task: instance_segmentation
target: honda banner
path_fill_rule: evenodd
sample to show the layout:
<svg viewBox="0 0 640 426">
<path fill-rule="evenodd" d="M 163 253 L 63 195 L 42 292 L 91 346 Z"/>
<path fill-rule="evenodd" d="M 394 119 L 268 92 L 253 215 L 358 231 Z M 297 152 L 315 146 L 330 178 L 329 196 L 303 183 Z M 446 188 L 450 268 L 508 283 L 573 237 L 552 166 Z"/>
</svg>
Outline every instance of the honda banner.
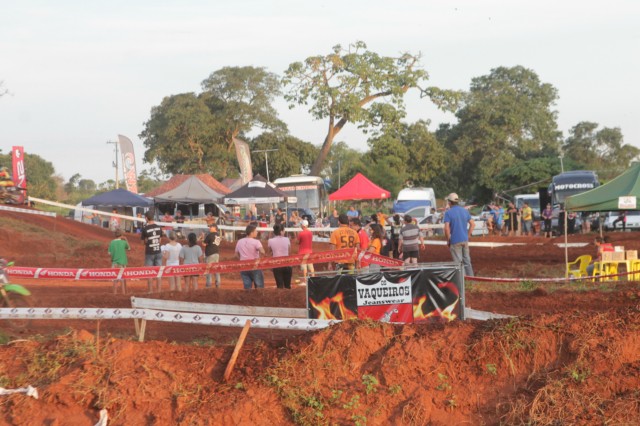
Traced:
<svg viewBox="0 0 640 426">
<path fill-rule="evenodd" d="M 441 264 L 437 266 L 405 271 L 394 271 L 356 275 L 319 276 L 308 278 L 308 302 L 309 318 L 346 320 L 356 318 L 398 323 L 408 323 L 428 321 L 450 321 L 457 318 L 464 319 L 464 284 L 462 271 L 454 265 L 448 267 Z"/>
<path fill-rule="evenodd" d="M 233 141 L 235 146 L 237 157 L 238 162 L 240 170 L 240 177 L 243 186 L 253 179 L 252 168 L 250 150 L 248 143 L 234 137 Z"/>
<path fill-rule="evenodd" d="M 136 167 L 133 144 L 131 140 L 125 136 L 121 135 L 118 135 L 118 139 L 121 153 L 124 176 L 127 190 L 134 193 L 138 194 L 137 183 L 137 178 Z"/>
</svg>

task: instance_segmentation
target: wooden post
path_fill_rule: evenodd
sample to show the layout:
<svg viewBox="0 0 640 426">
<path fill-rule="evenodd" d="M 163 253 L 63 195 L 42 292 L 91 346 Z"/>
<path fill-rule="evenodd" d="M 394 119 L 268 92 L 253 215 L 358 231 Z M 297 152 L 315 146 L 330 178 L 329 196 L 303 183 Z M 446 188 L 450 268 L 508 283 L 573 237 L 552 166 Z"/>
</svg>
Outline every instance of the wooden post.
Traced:
<svg viewBox="0 0 640 426">
<path fill-rule="evenodd" d="M 242 330 L 238 341 L 234 349 L 234 351 L 230 359 L 224 374 L 223 379 L 226 382 L 229 378 L 234 367 L 240 350 L 245 340 L 251 325 L 251 321 L 247 319 L 245 325 Z"/>
</svg>

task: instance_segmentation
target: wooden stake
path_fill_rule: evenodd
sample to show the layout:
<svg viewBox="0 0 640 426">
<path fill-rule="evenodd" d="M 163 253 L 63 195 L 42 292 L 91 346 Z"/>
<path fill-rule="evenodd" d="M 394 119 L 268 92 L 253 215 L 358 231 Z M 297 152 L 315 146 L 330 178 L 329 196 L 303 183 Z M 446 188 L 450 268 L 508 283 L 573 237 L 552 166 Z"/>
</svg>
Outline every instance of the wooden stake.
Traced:
<svg viewBox="0 0 640 426">
<path fill-rule="evenodd" d="M 242 330 L 238 341 L 234 349 L 234 351 L 230 359 L 224 374 L 223 379 L 226 382 L 229 378 L 234 367 L 240 350 L 243 345 L 251 325 L 251 321 L 247 319 L 245 325 Z"/>
</svg>

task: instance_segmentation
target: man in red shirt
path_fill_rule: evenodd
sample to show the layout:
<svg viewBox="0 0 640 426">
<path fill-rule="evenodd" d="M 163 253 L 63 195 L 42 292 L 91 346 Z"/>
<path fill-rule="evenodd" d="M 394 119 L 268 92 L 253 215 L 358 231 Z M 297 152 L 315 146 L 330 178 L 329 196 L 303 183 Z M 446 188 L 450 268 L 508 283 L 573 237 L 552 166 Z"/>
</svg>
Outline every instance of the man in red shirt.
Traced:
<svg viewBox="0 0 640 426">
<path fill-rule="evenodd" d="M 353 230 L 357 232 L 359 237 L 359 248 L 361 252 L 365 252 L 368 250 L 370 243 L 368 232 L 362 227 L 360 218 L 350 218 L 350 226 Z M 359 269 L 368 269 L 369 263 L 361 259 L 360 261 Z"/>
<path fill-rule="evenodd" d="M 298 235 L 298 239 L 299 247 L 298 254 L 308 254 L 312 253 L 312 240 L 313 236 L 312 232 L 308 229 L 308 225 L 309 225 L 307 220 L 303 220 L 301 223 L 302 231 Z M 301 269 L 303 274 L 304 284 L 306 285 L 307 278 L 308 274 L 313 277 L 315 273 L 314 267 L 312 263 L 301 263 Z"/>
</svg>

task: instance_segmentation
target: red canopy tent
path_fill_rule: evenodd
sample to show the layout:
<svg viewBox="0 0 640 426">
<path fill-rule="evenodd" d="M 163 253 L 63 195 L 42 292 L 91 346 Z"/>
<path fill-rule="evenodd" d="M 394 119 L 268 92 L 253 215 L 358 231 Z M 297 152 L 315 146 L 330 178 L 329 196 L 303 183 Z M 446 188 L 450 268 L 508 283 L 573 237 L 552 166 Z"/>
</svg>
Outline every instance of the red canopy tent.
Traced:
<svg viewBox="0 0 640 426">
<path fill-rule="evenodd" d="M 390 192 L 376 185 L 359 172 L 354 177 L 337 191 L 329 195 L 329 199 L 332 201 L 341 200 L 357 200 L 380 199 L 386 199 L 390 197 Z"/>
</svg>

